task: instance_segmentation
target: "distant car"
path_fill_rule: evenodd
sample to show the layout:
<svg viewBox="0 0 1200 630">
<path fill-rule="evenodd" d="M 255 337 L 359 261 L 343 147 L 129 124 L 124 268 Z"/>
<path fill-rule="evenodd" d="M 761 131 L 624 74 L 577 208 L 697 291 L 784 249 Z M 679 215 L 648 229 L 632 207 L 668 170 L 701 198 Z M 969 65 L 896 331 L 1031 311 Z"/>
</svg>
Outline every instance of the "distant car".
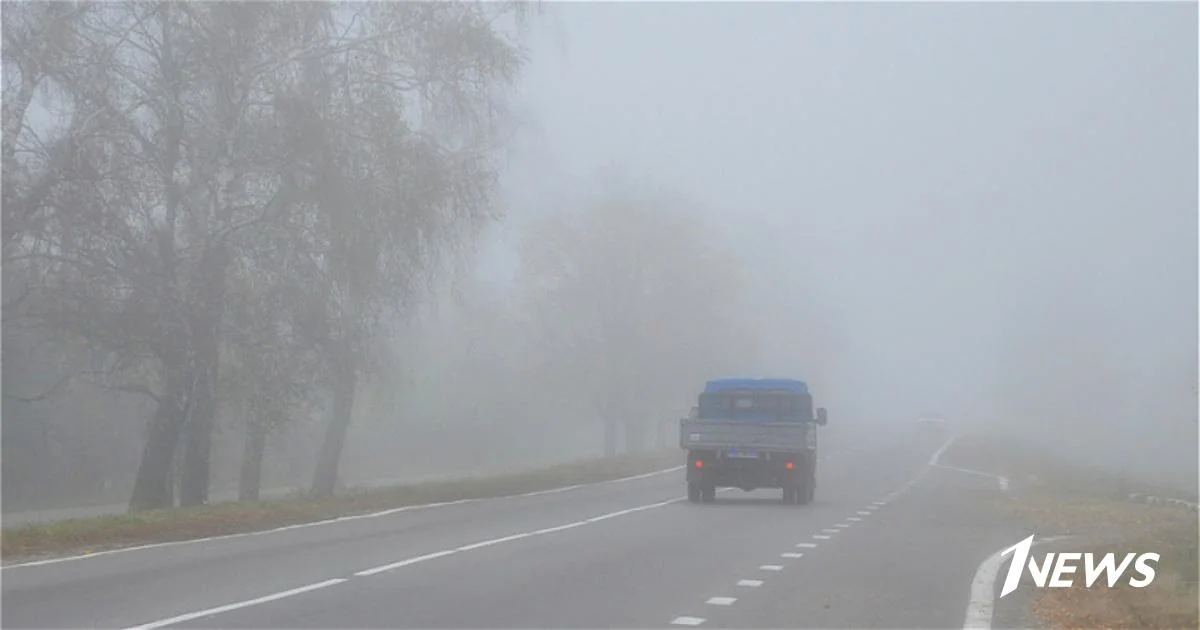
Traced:
<svg viewBox="0 0 1200 630">
<path fill-rule="evenodd" d="M 923 414 L 917 417 L 917 425 L 924 429 L 938 431 L 947 431 L 949 428 L 948 422 L 945 417 L 938 414 Z"/>
</svg>

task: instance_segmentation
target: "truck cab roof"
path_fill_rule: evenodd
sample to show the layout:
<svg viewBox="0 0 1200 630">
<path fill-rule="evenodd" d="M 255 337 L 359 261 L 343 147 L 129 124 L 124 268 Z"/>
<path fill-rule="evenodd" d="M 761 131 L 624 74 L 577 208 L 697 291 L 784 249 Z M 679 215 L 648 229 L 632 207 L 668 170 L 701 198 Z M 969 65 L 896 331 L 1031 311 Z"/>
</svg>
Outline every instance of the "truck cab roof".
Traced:
<svg viewBox="0 0 1200 630">
<path fill-rule="evenodd" d="M 771 391 L 782 392 L 795 395 L 809 395 L 808 385 L 803 381 L 795 379 L 777 378 L 724 378 L 711 380 L 706 383 L 703 394 L 716 394 L 734 391 Z"/>
</svg>

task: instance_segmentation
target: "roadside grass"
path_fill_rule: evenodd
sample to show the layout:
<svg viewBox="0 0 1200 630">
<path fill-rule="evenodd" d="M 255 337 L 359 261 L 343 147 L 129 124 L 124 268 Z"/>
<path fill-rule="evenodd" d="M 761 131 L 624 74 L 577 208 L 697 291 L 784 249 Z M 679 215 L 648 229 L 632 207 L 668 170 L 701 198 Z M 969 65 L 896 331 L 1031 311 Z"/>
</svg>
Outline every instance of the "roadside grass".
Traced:
<svg viewBox="0 0 1200 630">
<path fill-rule="evenodd" d="M 1194 502 L 1198 501 L 1198 489 L 1194 486 L 1188 488 L 1168 487 L 1139 480 L 1122 470 L 1119 462 L 1114 462 L 1112 468 L 1089 467 L 1063 463 L 1050 448 L 1034 450 L 1027 444 L 995 436 L 962 436 L 941 456 L 942 463 L 1006 476 L 1015 486 L 1034 487 L 1052 487 L 1055 492 L 1075 496 L 1103 496 L 1124 500 L 1133 492 L 1179 498 Z"/>
<path fill-rule="evenodd" d="M 83 554 L 133 545 L 178 541 L 262 530 L 402 507 L 466 499 L 493 498 L 615 479 L 659 470 L 683 463 L 680 451 L 668 450 L 609 458 L 584 460 L 530 471 L 353 491 L 326 500 L 303 496 L 254 502 L 223 502 L 194 507 L 143 511 L 134 513 L 74 519 L 4 528 L 0 534 L 0 556 L 5 564 L 61 555 Z"/>
<path fill-rule="evenodd" d="M 1125 476 L 1107 471 L 1063 465 L 1042 453 L 1031 453 L 997 441 L 963 438 L 947 451 L 944 463 L 1009 476 L 1013 484 L 1011 496 L 1000 508 L 1028 525 L 1031 531 L 1044 536 L 1071 534 L 1070 551 L 1101 553 L 1155 552 L 1161 554 L 1153 584 L 1140 589 L 1122 583 L 1112 588 L 1086 588 L 1081 580 L 1071 588 L 1039 590 L 1034 601 L 1033 614 L 1042 626 L 1055 630 L 1134 629 L 1200 629 L 1200 590 L 1196 584 L 1200 568 L 1200 515 L 1175 506 L 1142 504 L 1127 499 L 1130 491 L 1173 496 L 1167 489 L 1136 487 Z"/>
<path fill-rule="evenodd" d="M 1197 587 L 1197 536 L 1196 519 L 1184 517 L 1189 513 L 1176 509 L 1172 515 L 1169 508 L 1152 508 L 1157 514 L 1139 516 L 1144 528 L 1128 530 L 1127 536 L 1109 536 L 1107 540 L 1089 539 L 1078 551 L 1098 553 L 1116 552 L 1121 559 L 1125 553 L 1157 552 L 1161 554 L 1154 582 L 1141 590 L 1122 582 L 1113 588 L 1085 588 L 1081 582 L 1068 589 L 1047 589 L 1036 599 L 1034 615 L 1050 629 L 1194 629 L 1200 627 L 1200 591 Z M 1123 505 L 1111 518 L 1118 521 L 1130 509 Z"/>
</svg>

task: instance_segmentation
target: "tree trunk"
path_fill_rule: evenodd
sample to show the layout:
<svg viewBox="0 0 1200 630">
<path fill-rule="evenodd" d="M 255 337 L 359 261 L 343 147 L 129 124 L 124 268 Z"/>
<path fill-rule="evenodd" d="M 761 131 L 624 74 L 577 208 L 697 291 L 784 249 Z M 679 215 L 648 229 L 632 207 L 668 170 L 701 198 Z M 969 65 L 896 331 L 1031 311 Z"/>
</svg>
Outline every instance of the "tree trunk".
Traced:
<svg viewBox="0 0 1200 630">
<path fill-rule="evenodd" d="M 319 497 L 332 497 L 337 485 L 340 459 L 351 420 L 357 381 L 356 369 L 343 367 L 338 375 L 338 379 L 334 394 L 333 409 L 319 454 L 312 487 L 312 495 Z"/>
<path fill-rule="evenodd" d="M 186 449 L 184 455 L 181 488 L 181 506 L 201 505 L 208 501 L 211 478 L 211 455 L 212 439 L 218 407 L 216 390 L 219 373 L 220 328 L 224 312 L 226 276 L 229 260 L 228 249 L 219 242 L 207 251 L 201 266 L 200 287 L 193 297 L 193 303 L 199 305 L 196 316 L 193 320 L 195 368 L 198 372 L 195 382 L 194 399 L 186 426 Z"/>
<path fill-rule="evenodd" d="M 129 511 L 157 508 L 173 507 L 176 453 L 190 404 L 186 364 L 188 349 L 185 341 L 187 333 L 185 322 L 180 314 L 186 312 L 186 305 L 179 304 L 179 261 L 176 238 L 179 206 L 182 198 L 181 188 L 175 179 L 177 167 L 181 159 L 184 120 L 177 104 L 169 101 L 161 141 L 161 160 L 156 164 L 165 192 L 165 221 L 155 231 L 154 240 L 161 272 L 158 276 L 158 305 L 164 318 L 164 330 L 161 338 L 164 386 L 146 442 L 130 501 Z M 160 53 L 163 67 L 174 66 L 175 60 L 169 6 L 163 6 L 159 16 L 162 25 Z"/>
<path fill-rule="evenodd" d="M 248 426 L 239 479 L 239 501 L 259 501 L 260 495 L 262 472 L 262 467 L 265 451 L 267 434 L 266 423 L 252 418 Z"/>
<path fill-rule="evenodd" d="M 195 403 L 184 427 L 184 447 L 180 486 L 180 505 L 185 507 L 205 504 L 208 498 L 211 475 L 211 451 L 212 435 L 215 422 L 216 401 L 212 391 L 213 384 L 210 375 L 206 374 L 198 380 Z M 214 366 L 204 372 L 215 372 Z"/>
<path fill-rule="evenodd" d="M 173 507 L 174 503 L 173 480 L 173 465 L 175 452 L 183 427 L 183 410 L 178 397 L 168 393 L 159 399 L 142 455 L 129 505 L 129 511 Z"/>
</svg>

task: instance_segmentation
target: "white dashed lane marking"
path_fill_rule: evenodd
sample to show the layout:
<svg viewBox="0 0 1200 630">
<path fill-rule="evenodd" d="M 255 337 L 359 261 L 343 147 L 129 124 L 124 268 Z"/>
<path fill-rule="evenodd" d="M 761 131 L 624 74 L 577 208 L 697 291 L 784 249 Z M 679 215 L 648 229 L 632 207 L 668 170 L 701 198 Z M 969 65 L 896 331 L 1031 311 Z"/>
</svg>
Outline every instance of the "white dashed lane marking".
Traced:
<svg viewBox="0 0 1200 630">
<path fill-rule="evenodd" d="M 836 523 L 832 528 L 823 529 L 821 534 L 816 534 L 811 537 L 817 540 L 831 540 L 830 534 L 835 534 L 845 529 L 850 528 L 852 523 L 863 521 L 862 517 L 871 515 L 872 511 L 886 505 L 889 501 L 876 501 L 869 505 L 865 506 L 865 510 L 856 511 L 857 516 L 848 516 L 844 518 L 845 522 Z M 704 618 L 685 616 L 673 618 L 671 625 L 698 626 L 706 622 Z M 717 606 L 730 606 L 738 600 L 734 597 L 718 596 L 707 599 L 706 604 Z M 737 582 L 738 587 L 758 588 L 764 584 L 764 580 L 742 579 Z M 780 572 L 785 568 L 781 565 L 762 565 L 758 568 L 763 571 Z M 780 554 L 780 558 L 793 559 L 803 558 L 804 554 L 800 552 L 785 552 Z M 796 543 L 795 548 L 812 549 L 819 547 L 816 543 L 807 542 Z M 888 496 L 888 500 L 894 499 L 907 488 L 902 489 Z"/>
</svg>

